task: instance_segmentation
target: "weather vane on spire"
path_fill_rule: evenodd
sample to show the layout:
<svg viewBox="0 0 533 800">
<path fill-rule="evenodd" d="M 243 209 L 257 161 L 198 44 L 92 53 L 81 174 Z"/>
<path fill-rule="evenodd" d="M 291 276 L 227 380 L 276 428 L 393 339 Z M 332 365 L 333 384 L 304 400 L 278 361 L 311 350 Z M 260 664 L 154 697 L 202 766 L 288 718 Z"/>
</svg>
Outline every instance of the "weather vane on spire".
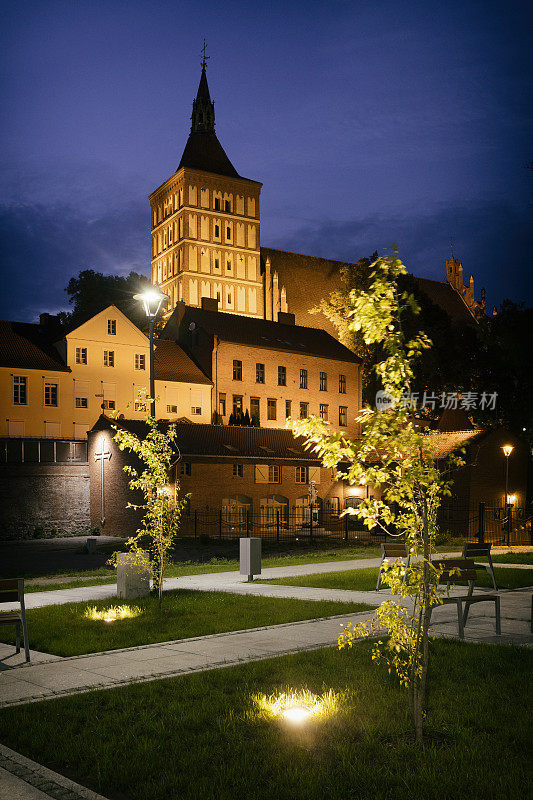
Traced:
<svg viewBox="0 0 533 800">
<path fill-rule="evenodd" d="M 206 56 L 206 44 L 205 37 L 203 41 L 202 56 L 202 60 L 201 65 L 204 70 L 207 65 L 207 61 L 210 57 Z"/>
</svg>

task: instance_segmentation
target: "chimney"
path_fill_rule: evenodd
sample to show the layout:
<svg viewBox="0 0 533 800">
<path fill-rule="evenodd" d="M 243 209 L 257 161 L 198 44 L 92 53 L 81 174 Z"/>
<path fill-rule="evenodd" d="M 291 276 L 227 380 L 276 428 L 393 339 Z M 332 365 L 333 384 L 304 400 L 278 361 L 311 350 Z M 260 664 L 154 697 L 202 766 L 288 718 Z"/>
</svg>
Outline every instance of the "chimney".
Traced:
<svg viewBox="0 0 533 800">
<path fill-rule="evenodd" d="M 201 299 L 201 306 L 202 310 L 213 311 L 218 311 L 218 302 L 217 298 L 212 298 L 203 296 Z"/>
<path fill-rule="evenodd" d="M 278 314 L 278 322 L 288 325 L 295 325 L 295 315 L 292 313 L 279 311 Z"/>
</svg>

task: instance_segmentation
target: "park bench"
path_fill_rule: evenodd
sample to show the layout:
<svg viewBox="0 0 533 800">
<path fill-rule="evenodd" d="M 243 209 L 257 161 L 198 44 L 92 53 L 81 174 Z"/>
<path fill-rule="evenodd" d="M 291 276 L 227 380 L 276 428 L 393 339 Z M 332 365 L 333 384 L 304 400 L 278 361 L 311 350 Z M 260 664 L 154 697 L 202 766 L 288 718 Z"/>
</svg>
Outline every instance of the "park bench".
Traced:
<svg viewBox="0 0 533 800">
<path fill-rule="evenodd" d="M 484 557 L 488 558 L 488 564 L 476 563 L 475 565 L 476 569 L 484 569 L 491 575 L 494 590 L 497 591 L 498 589 L 495 577 L 493 563 L 491 557 L 491 544 L 481 543 L 465 543 L 462 553 L 462 559 L 474 559 Z"/>
<path fill-rule="evenodd" d="M 410 564 L 410 555 L 406 543 L 397 541 L 395 542 L 385 542 L 381 544 L 382 555 L 377 578 L 376 591 L 380 589 L 382 569 L 384 561 L 389 560 L 403 559 L 405 563 L 406 568 L 408 568 Z"/>
<path fill-rule="evenodd" d="M 18 601 L 20 605 L 20 611 L 0 614 L 0 625 L 16 625 L 16 653 L 20 653 L 20 640 L 22 631 L 26 662 L 30 662 L 30 654 L 25 611 L 24 594 L 24 579 L 13 578 L 15 579 L 0 579 L 0 604 L 9 602 Z"/>
<path fill-rule="evenodd" d="M 456 603 L 459 634 L 460 638 L 464 638 L 464 630 L 471 605 L 480 602 L 495 602 L 495 623 L 497 636 L 501 634 L 500 606 L 500 596 L 493 594 L 485 594 L 473 595 L 477 569 L 473 559 L 446 559 L 448 560 L 432 561 L 433 567 L 443 570 L 439 580 L 439 584 L 447 584 L 448 588 L 457 581 L 468 581 L 468 593 L 464 595 L 453 597 L 448 596 L 441 599 L 443 605 Z M 436 606 L 431 606 L 430 611 L 430 618 L 433 610 Z"/>
</svg>

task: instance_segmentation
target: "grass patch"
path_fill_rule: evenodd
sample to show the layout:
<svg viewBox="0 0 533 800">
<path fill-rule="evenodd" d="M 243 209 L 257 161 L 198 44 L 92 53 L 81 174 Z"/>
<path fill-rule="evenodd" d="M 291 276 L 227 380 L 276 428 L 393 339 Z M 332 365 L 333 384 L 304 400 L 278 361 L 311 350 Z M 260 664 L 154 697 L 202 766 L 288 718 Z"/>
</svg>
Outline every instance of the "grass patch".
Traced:
<svg viewBox="0 0 533 800">
<path fill-rule="evenodd" d="M 0 710 L 0 738 L 7 746 L 108 796 L 136 800 L 178 798 L 185 800 L 324 800 L 480 800 L 521 800 L 531 794 L 531 771 L 527 753 L 531 744 L 527 676 L 531 672 L 533 653 L 522 648 L 435 641 L 432 645 L 428 712 L 429 742 L 422 747 L 412 744 L 405 693 L 383 668 L 371 663 L 369 643 L 362 643 L 348 652 L 333 648 L 262 661 L 235 667 Z M 344 694 L 339 714 L 298 727 L 273 720 L 258 711 L 254 696 L 302 688 L 320 695 L 329 689 Z"/>
<path fill-rule="evenodd" d="M 289 577 L 256 581 L 264 583 L 319 588 L 357 590 L 364 591 L 375 590 L 378 572 L 378 568 L 369 568 L 335 572 L 325 573 L 293 577 Z M 495 567 L 496 580 L 499 588 L 508 589 L 516 589 L 533 585 L 533 569 L 514 569 L 510 568 L 500 569 Z M 477 577 L 476 586 L 491 588 L 492 584 L 490 577 L 486 572 L 479 572 Z"/>
<path fill-rule="evenodd" d="M 527 564 L 533 564 L 533 551 L 529 552 L 519 552 L 491 555 L 493 563 Z M 479 561 L 487 561 L 487 559 L 479 559 Z"/>
<path fill-rule="evenodd" d="M 368 605 L 327 601 L 310 601 L 238 595 L 224 593 L 177 590 L 165 593 L 163 607 L 159 611 L 156 597 L 149 597 L 134 600 L 142 613 L 136 618 L 123 619 L 110 624 L 85 618 L 84 613 L 89 605 L 85 602 L 49 606 L 27 610 L 27 616 L 30 646 L 36 650 L 61 656 L 71 656 L 232 631 L 367 610 Z M 116 604 L 116 597 L 89 603 L 98 610 L 107 609 Z M 14 631 L 7 628 L 1 632 L 3 641 L 14 644 Z"/>
</svg>

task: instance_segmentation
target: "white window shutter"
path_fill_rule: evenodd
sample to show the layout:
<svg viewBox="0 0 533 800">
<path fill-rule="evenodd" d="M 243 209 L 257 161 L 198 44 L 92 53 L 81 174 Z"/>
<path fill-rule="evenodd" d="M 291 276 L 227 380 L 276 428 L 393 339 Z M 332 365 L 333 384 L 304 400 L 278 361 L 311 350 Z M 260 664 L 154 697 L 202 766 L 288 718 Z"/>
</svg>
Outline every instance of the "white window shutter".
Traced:
<svg viewBox="0 0 533 800">
<path fill-rule="evenodd" d="M 255 464 L 255 482 L 258 483 L 267 484 L 269 476 L 269 469 L 268 465 L 263 465 Z"/>
<path fill-rule="evenodd" d="M 320 485 L 321 472 L 321 468 L 319 467 L 311 467 L 310 465 L 309 470 L 309 482 L 314 481 L 316 485 Z"/>
</svg>

